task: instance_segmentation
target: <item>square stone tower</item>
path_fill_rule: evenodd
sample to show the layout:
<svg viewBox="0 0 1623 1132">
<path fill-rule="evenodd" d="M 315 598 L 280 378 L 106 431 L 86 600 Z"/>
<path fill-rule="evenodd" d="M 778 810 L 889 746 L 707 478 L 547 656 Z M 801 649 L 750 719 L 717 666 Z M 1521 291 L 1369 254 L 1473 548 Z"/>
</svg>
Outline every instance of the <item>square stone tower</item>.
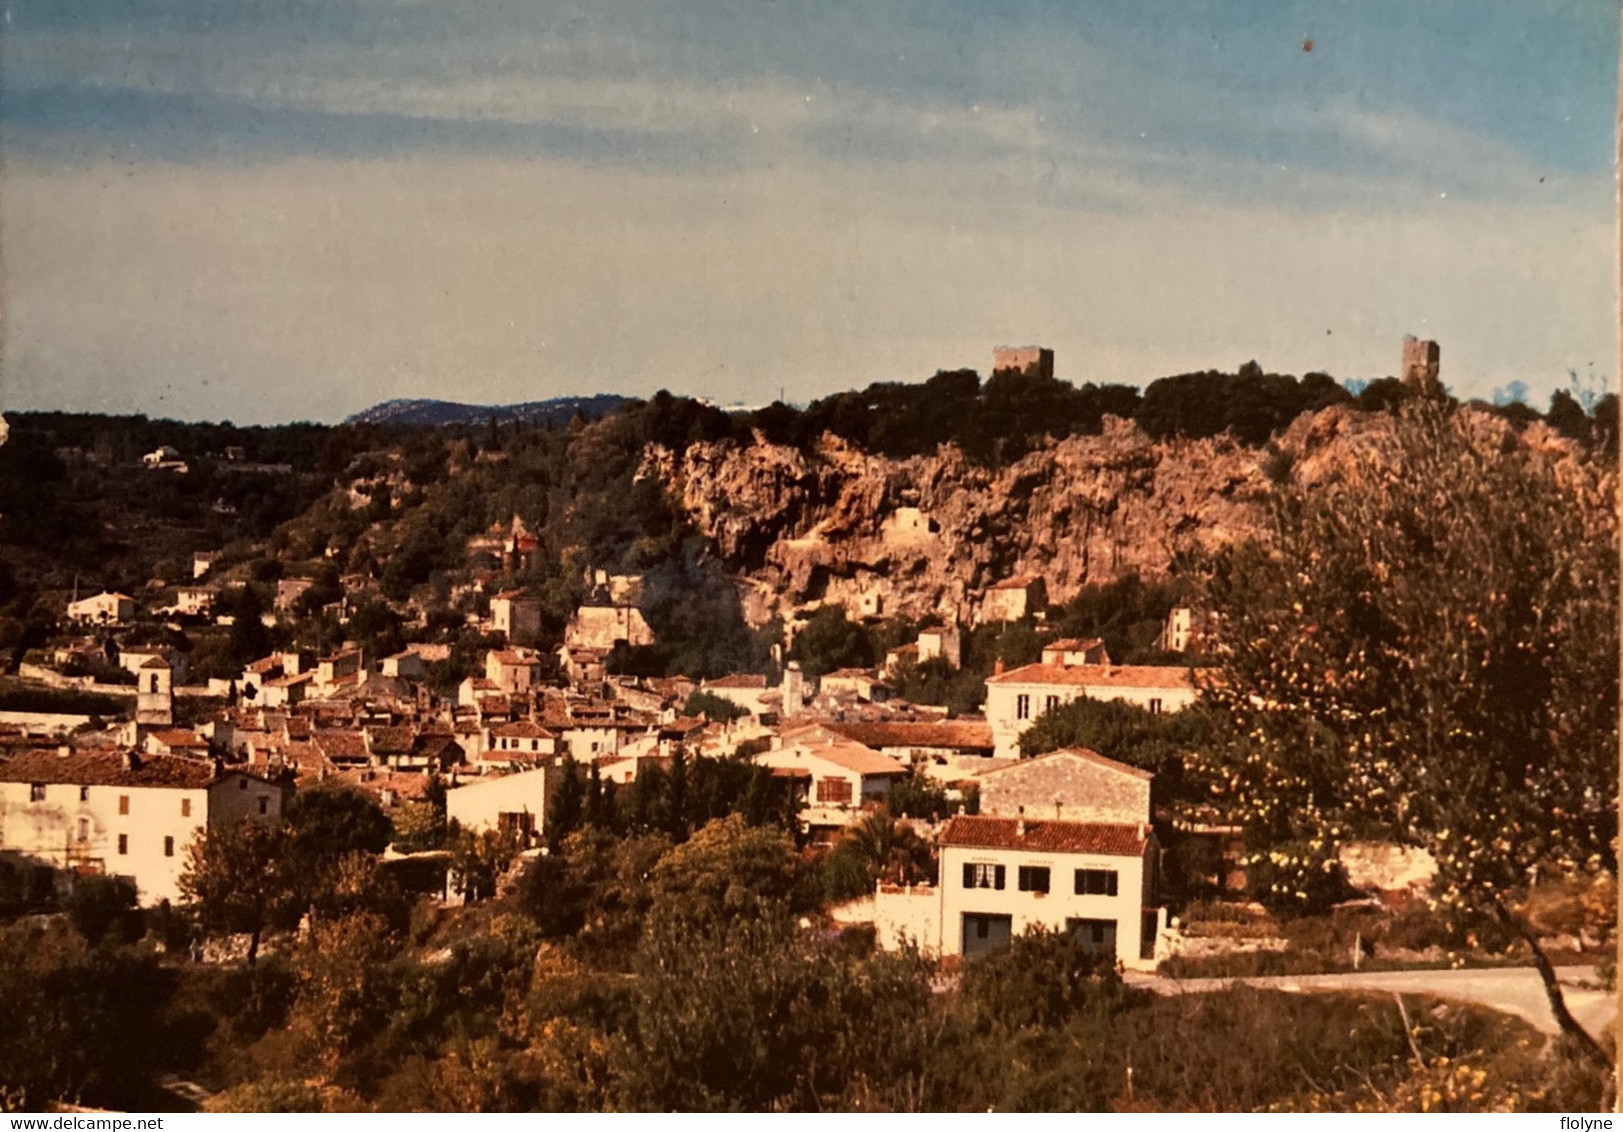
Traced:
<svg viewBox="0 0 1623 1132">
<path fill-rule="evenodd" d="M 994 350 L 993 373 L 1011 372 L 1048 379 L 1053 379 L 1054 350 L 1035 346 L 1021 347 L 998 347 Z"/>
<path fill-rule="evenodd" d="M 1424 394 L 1440 394 L 1442 390 L 1439 376 L 1440 366 L 1440 347 L 1436 341 L 1418 339 L 1413 336 L 1405 336 L 1403 343 L 1402 367 L 1401 376 L 1404 384 Z"/>
</svg>

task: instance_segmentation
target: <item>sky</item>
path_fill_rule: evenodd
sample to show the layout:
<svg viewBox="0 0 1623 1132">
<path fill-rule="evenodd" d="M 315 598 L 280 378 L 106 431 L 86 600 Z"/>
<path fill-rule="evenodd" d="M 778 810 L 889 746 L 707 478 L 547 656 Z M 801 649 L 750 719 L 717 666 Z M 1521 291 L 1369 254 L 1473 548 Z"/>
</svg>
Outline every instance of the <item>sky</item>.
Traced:
<svg viewBox="0 0 1623 1132">
<path fill-rule="evenodd" d="M 1620 6 L 1613 0 L 1010 0 L 581 0 L 0 0 L 0 405 L 264 423 L 332 419 L 401 396 L 500 404 L 601 391 L 646 396 L 661 388 L 729 403 L 799 402 L 877 381 L 921 381 L 940 369 L 989 369 L 995 345 L 1048 345 L 1065 380 L 1146 384 L 1161 376 L 1258 360 L 1268 371 L 1365 379 L 1396 373 L 1405 333 L 1440 341 L 1443 379 L 1460 397 L 1488 396 L 1522 381 L 1535 408 L 1572 379 L 1607 388 L 1617 380 L 1616 138 Z"/>
</svg>

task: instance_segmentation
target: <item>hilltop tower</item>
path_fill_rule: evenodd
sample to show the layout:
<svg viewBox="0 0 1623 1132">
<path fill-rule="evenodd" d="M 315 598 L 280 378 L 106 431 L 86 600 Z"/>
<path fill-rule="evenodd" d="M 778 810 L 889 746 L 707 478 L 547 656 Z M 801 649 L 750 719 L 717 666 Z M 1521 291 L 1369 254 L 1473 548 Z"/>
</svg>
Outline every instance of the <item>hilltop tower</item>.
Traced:
<svg viewBox="0 0 1623 1132">
<path fill-rule="evenodd" d="M 1441 395 L 1442 388 L 1439 376 L 1440 368 L 1440 347 L 1436 341 L 1418 339 L 1411 335 L 1406 335 L 1403 341 L 1401 378 L 1405 385 L 1424 395 Z"/>
<path fill-rule="evenodd" d="M 1020 347 L 995 347 L 992 371 L 994 374 L 1009 372 L 1052 380 L 1054 371 L 1054 350 L 1037 346 Z"/>
</svg>

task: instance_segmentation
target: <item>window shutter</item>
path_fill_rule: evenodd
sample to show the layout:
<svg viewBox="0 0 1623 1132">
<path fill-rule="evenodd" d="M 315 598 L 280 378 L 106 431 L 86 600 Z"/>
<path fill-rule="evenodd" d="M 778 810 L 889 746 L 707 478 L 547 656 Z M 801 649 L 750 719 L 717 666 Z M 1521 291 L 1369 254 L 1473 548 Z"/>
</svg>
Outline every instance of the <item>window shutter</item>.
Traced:
<svg viewBox="0 0 1623 1132">
<path fill-rule="evenodd" d="M 963 865 L 963 887 L 968 888 L 974 887 L 975 875 L 975 870 L 973 865 L 967 863 Z"/>
<path fill-rule="evenodd" d="M 1118 896 L 1118 873 L 1112 869 L 1107 875 L 1107 896 Z"/>
<path fill-rule="evenodd" d="M 1005 887 L 1005 881 L 1006 871 L 1004 865 L 1000 864 L 995 866 L 995 888 L 1002 891 Z"/>
</svg>

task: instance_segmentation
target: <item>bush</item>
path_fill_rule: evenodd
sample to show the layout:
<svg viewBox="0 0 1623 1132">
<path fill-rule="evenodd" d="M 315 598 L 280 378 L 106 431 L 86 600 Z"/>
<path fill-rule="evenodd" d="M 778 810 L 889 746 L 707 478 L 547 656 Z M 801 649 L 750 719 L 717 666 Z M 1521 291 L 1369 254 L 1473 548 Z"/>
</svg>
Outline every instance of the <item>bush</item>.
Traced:
<svg viewBox="0 0 1623 1132">
<path fill-rule="evenodd" d="M 140 938 L 143 933 L 141 914 L 137 906 L 137 893 L 134 883 L 127 878 L 111 876 L 83 876 L 75 879 L 72 891 L 65 902 L 65 910 L 73 926 L 89 945 L 95 946 L 111 934 L 113 941 L 128 943 Z"/>
</svg>

